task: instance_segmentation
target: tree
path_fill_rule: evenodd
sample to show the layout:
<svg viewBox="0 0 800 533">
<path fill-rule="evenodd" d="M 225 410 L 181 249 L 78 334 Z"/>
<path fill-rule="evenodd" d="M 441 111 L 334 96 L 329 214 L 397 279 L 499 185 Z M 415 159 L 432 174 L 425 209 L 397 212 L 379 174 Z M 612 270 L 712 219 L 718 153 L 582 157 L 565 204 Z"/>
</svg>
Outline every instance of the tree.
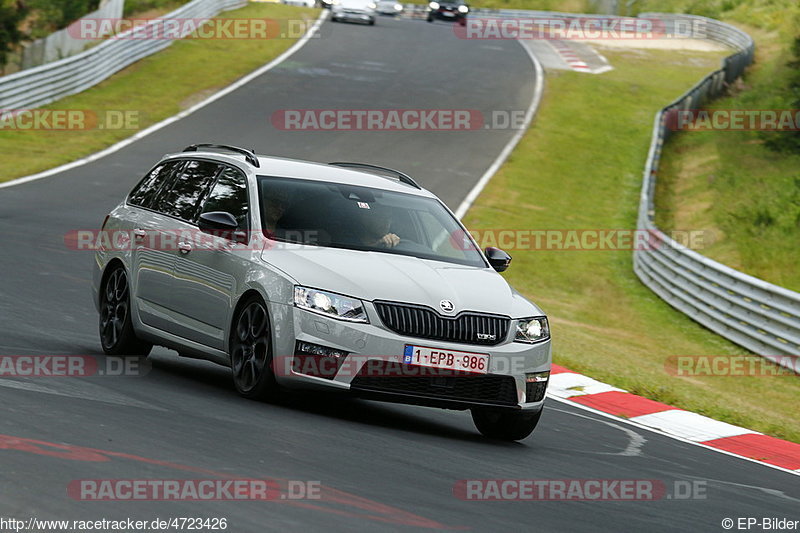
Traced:
<svg viewBox="0 0 800 533">
<path fill-rule="evenodd" d="M 31 8 L 35 12 L 34 23 L 32 29 L 32 37 L 37 38 L 45 36 L 53 32 L 66 27 L 72 22 L 97 9 L 100 0 L 28 0 Z"/>
<path fill-rule="evenodd" d="M 8 53 L 16 48 L 25 35 L 20 28 L 20 24 L 24 20 L 30 10 L 22 0 L 0 0 L 0 68 L 5 67 L 8 57 Z"/>
</svg>

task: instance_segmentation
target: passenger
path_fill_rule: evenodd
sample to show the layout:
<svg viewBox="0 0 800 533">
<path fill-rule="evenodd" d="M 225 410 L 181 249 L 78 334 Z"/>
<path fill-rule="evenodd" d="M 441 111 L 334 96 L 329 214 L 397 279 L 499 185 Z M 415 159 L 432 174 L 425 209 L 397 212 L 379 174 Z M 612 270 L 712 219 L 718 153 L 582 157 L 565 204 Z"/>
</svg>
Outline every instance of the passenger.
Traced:
<svg viewBox="0 0 800 533">
<path fill-rule="evenodd" d="M 282 232 L 279 224 L 291 202 L 291 194 L 287 189 L 275 187 L 270 190 L 268 195 L 265 200 L 265 217 L 264 226 L 267 234 L 271 237 L 279 236 Z"/>
</svg>

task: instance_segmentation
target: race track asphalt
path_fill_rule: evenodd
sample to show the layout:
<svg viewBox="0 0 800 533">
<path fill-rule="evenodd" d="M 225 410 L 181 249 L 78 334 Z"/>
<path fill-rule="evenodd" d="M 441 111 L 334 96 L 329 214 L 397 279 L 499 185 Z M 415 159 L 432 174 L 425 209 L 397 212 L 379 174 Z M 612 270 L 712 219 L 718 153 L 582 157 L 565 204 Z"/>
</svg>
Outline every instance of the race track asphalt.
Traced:
<svg viewBox="0 0 800 533">
<path fill-rule="evenodd" d="M 796 476 L 685 443 L 550 400 L 535 435 L 517 444 L 489 442 L 476 433 L 468 414 L 306 394 L 272 406 L 238 398 L 226 369 L 206 362 L 182 359 L 166 349 L 155 349 L 150 370 L 144 377 L 0 378 L 0 517 L 69 519 L 203 517 L 226 517 L 229 531 L 254 533 L 266 530 L 391 531 L 432 528 L 484 531 L 720 531 L 723 517 L 797 517 L 800 487 Z M 62 239 L 69 230 L 98 228 L 104 216 L 160 156 L 196 142 L 230 143 L 254 148 L 261 153 L 321 161 L 352 160 L 386 165 L 406 171 L 455 209 L 515 132 L 507 129 L 454 132 L 289 132 L 276 129 L 269 119 L 275 111 L 289 109 L 368 109 L 381 108 L 525 110 L 535 90 L 532 65 L 523 48 L 513 41 L 468 41 L 457 39 L 448 24 L 382 19 L 373 27 L 325 22 L 323 33 L 278 67 L 209 106 L 105 158 L 46 179 L 0 190 L 0 355 L 87 354 L 103 359 L 97 335 L 97 316 L 90 297 L 91 252 L 68 250 Z M 66 494 L 69 482 L 83 479 L 274 478 L 321 482 L 322 500 L 224 502 L 79 501 Z M 656 480 L 672 491 L 674 482 L 700 482 L 704 497 L 632 501 L 481 502 L 456 499 L 452 488 L 461 479 L 561 479 Z"/>
</svg>

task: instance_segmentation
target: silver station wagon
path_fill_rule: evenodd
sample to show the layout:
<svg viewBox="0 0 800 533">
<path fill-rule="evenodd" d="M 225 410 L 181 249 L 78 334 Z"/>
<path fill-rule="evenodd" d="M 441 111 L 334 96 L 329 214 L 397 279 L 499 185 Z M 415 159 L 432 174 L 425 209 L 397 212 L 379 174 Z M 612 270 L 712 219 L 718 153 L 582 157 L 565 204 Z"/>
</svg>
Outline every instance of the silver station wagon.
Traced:
<svg viewBox="0 0 800 533">
<path fill-rule="evenodd" d="M 194 145 L 160 160 L 105 219 L 95 256 L 93 285 L 102 349 L 109 355 L 144 356 L 157 344 L 176 350 L 182 356 L 206 359 L 229 367 L 238 393 L 252 399 L 274 399 L 287 389 L 341 391 L 366 398 L 449 409 L 470 410 L 477 429 L 489 438 L 521 440 L 533 432 L 541 415 L 552 360 L 549 325 L 543 311 L 511 288 L 501 275 L 512 258 L 498 248 L 481 249 L 445 204 L 402 172 L 363 163 L 316 163 L 260 156 L 246 149 L 221 145 Z"/>
</svg>

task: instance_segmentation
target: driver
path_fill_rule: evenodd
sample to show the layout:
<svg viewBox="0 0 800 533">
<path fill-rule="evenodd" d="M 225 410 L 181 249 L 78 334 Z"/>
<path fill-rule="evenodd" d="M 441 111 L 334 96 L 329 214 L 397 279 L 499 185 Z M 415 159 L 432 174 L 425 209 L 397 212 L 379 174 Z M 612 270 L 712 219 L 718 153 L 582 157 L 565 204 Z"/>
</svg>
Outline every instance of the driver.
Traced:
<svg viewBox="0 0 800 533">
<path fill-rule="evenodd" d="M 361 227 L 361 233 L 359 239 L 362 245 L 373 247 L 392 248 L 397 246 L 401 241 L 400 237 L 390 231 L 392 220 L 387 210 L 373 207 L 368 209 L 364 208 L 359 210 L 359 220 Z"/>
</svg>

